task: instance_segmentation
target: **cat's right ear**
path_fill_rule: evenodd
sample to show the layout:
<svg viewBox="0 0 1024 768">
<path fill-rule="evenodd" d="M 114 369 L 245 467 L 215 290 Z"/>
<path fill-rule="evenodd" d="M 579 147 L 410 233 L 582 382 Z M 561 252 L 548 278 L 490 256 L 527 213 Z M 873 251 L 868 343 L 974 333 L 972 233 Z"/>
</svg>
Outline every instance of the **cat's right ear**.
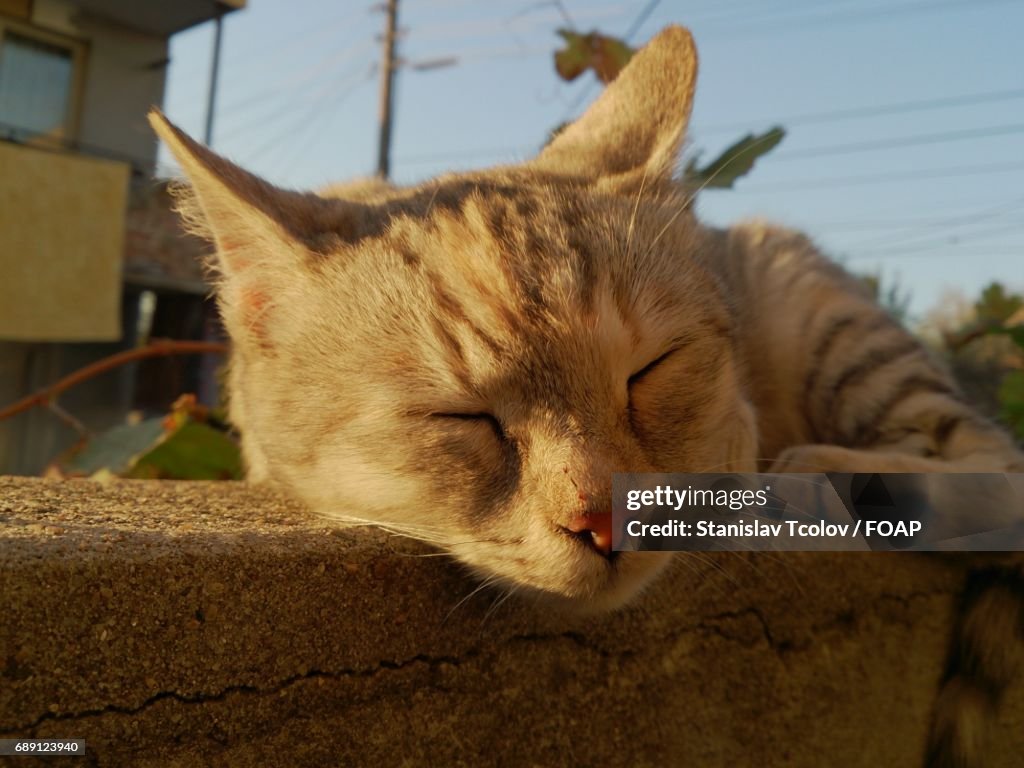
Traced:
<svg viewBox="0 0 1024 768">
<path fill-rule="evenodd" d="M 159 110 L 153 109 L 148 116 L 151 126 L 168 147 L 181 167 L 191 188 L 180 192 L 178 199 L 180 210 L 196 233 L 215 243 L 222 269 L 228 277 L 239 271 L 257 268 L 275 269 L 270 259 L 282 260 L 281 245 L 300 246 L 312 241 L 328 227 L 337 227 L 345 239 L 355 239 L 359 221 L 359 206 L 353 204 L 346 218 L 340 201 L 327 202 L 315 195 L 278 188 L 235 165 L 194 140 L 167 119 Z"/>
<path fill-rule="evenodd" d="M 668 26 L 636 53 L 624 69 L 583 116 L 563 130 L 529 165 L 546 170 L 589 178 L 616 177 L 624 182 L 645 177 L 651 180 L 670 177 L 674 172 L 692 107 L 697 71 L 697 56 L 691 33 L 681 26 Z"/>
<path fill-rule="evenodd" d="M 362 205 L 335 200 L 327 201 L 317 196 L 277 188 L 221 157 L 189 137 L 155 109 L 149 113 L 150 125 L 171 151 L 188 179 L 189 187 L 178 190 L 177 207 L 191 231 L 215 243 L 217 271 L 221 274 L 218 289 L 228 327 L 236 340 L 255 331 L 266 343 L 266 320 L 282 287 L 302 278 L 304 268 L 316 262 L 316 254 L 327 244 L 358 239 L 364 213 Z"/>
</svg>

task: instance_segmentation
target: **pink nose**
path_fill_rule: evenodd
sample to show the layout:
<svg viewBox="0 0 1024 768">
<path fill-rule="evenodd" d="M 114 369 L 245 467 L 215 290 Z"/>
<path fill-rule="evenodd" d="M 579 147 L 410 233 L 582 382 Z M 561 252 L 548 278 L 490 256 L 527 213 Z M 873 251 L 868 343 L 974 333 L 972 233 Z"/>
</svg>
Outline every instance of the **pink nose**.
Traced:
<svg viewBox="0 0 1024 768">
<path fill-rule="evenodd" d="M 601 556 L 609 557 L 612 553 L 612 516 L 610 512 L 599 512 L 580 516 L 573 519 L 565 528 L 575 536 L 598 552 Z"/>
</svg>

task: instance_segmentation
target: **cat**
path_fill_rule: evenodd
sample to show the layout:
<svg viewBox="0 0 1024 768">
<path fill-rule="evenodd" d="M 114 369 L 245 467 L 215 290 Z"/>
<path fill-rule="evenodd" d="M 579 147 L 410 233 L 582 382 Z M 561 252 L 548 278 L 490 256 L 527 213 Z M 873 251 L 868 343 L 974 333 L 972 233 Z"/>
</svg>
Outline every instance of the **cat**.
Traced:
<svg viewBox="0 0 1024 768">
<path fill-rule="evenodd" d="M 518 165 L 449 175 L 406 189 L 370 181 L 305 194 L 273 187 L 196 143 L 154 110 L 150 121 L 190 179 L 178 206 L 193 229 L 215 243 L 219 305 L 233 344 L 230 380 L 232 421 L 239 426 L 250 480 L 279 484 L 321 513 L 416 536 L 449 552 L 483 577 L 602 611 L 628 603 L 662 570 L 672 553 L 611 551 L 610 501 L 612 472 L 791 471 L 1024 471 L 1024 458 L 1007 435 L 964 403 L 953 380 L 906 331 L 875 303 L 861 283 L 825 258 L 800 234 L 757 221 L 718 231 L 695 220 L 693 194 L 674 175 L 694 94 L 697 65 L 694 43 L 685 28 L 669 26 L 643 48 L 581 118 L 558 134 L 536 157 Z M 961 647 L 935 713 L 933 762 L 977 760 L 970 717 L 996 702 L 1009 674 L 1001 637 L 987 636 L 994 594 L 1002 612 L 1019 612 L 1024 588 L 999 576 L 965 608 Z"/>
</svg>

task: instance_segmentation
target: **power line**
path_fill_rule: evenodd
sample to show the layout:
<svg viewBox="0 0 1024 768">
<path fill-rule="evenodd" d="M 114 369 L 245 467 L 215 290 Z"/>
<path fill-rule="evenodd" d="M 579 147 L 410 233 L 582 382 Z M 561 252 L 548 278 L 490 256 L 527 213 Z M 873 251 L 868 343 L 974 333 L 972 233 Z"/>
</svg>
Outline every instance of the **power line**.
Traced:
<svg viewBox="0 0 1024 768">
<path fill-rule="evenodd" d="M 510 58 L 524 58 L 541 54 L 551 54 L 551 46 L 536 46 L 530 47 L 508 46 L 502 48 L 488 46 L 482 47 L 465 48 L 450 50 L 438 57 L 442 59 L 451 59 L 451 64 L 460 65 L 469 60 L 486 60 Z M 399 67 L 418 68 L 414 63 L 406 64 L 399 61 Z"/>
<path fill-rule="evenodd" d="M 297 50 L 310 48 L 312 43 L 327 34 L 334 34 L 339 27 L 348 27 L 354 18 L 359 15 L 364 15 L 369 18 L 366 8 L 359 11 L 352 12 L 320 22 L 313 26 L 305 29 L 296 35 L 276 36 L 284 40 L 283 44 L 271 47 L 258 44 L 235 53 L 224 52 L 224 65 L 228 67 L 233 64 L 246 63 L 247 75 L 271 67 L 277 68 L 277 64 L 284 54 Z M 192 80 L 198 66 L 198 61 L 175 75 L 187 80 Z M 254 69 L 253 63 L 258 64 Z M 279 29 L 274 31 L 280 33 Z"/>
<path fill-rule="evenodd" d="M 298 91 L 291 93 L 289 98 L 276 103 L 268 102 L 270 109 L 268 115 L 256 117 L 234 125 L 232 130 L 225 131 L 218 137 L 219 143 L 258 131 L 262 131 L 267 127 L 285 120 L 294 114 L 294 109 L 309 101 L 319 103 L 322 98 L 329 94 L 335 83 L 334 78 L 324 83 L 320 83 L 320 87 L 314 90 L 308 86 Z"/>
<path fill-rule="evenodd" d="M 920 251 L 888 254 L 883 257 L 876 255 L 866 255 L 854 254 L 846 256 L 844 260 L 851 261 L 885 258 L 887 260 L 891 259 L 927 257 L 931 258 L 952 257 L 963 258 L 968 255 L 971 259 L 988 258 L 1024 258 L 1024 243 L 1020 244 L 999 244 L 993 247 L 1004 247 L 1010 249 L 1006 251 L 982 251 L 972 250 L 969 254 L 950 252 Z"/>
<path fill-rule="evenodd" d="M 826 15 L 813 16 L 798 23 L 799 19 L 780 19 L 778 23 L 767 27 L 763 21 L 759 21 L 756 26 L 738 28 L 726 17 L 723 22 L 728 24 L 730 32 L 741 36 L 747 33 L 762 33 L 766 28 L 789 30 L 809 26 L 868 20 L 884 16 L 902 15 L 912 13 L 940 11 L 959 8 L 970 9 L 1013 2 L 1018 0 L 950 0 L 946 2 L 936 2 L 932 0 L 926 0 L 901 6 L 880 7 L 872 9 L 864 9 L 844 14 L 836 14 L 831 11 Z M 629 42 L 659 4 L 661 0 L 651 0 L 640 12 L 623 39 Z M 571 103 L 562 120 L 568 120 L 573 116 L 594 88 L 595 83 L 592 79 L 577 95 Z M 749 13 L 744 13 L 743 18 L 749 18 Z M 716 20 L 710 20 L 712 27 Z"/>
<path fill-rule="evenodd" d="M 740 37 L 752 34 L 762 34 L 766 31 L 779 32 L 787 32 L 815 26 L 829 26 L 875 20 L 884 17 L 962 9 L 974 10 L 985 7 L 1015 2 L 1020 0 L 950 0 L 946 2 L 935 2 L 935 0 L 923 0 L 919 2 L 864 9 L 843 14 L 837 14 L 829 12 L 818 14 L 802 19 L 798 17 L 782 18 L 776 22 L 768 21 L 759 21 L 756 25 L 746 26 L 728 25 L 729 37 Z"/>
<path fill-rule="evenodd" d="M 965 165 L 913 171 L 904 173 L 888 173 L 841 177 L 831 177 L 827 179 L 800 179 L 782 182 L 732 188 L 731 193 L 753 193 L 776 192 L 782 190 L 805 190 L 888 182 L 916 181 L 925 179 L 951 177 L 961 177 L 1004 173 L 1009 172 L 1024 171 L 1024 163 L 993 163 L 984 165 Z"/>
<path fill-rule="evenodd" d="M 631 41 L 659 4 L 661 0 L 650 0 L 637 16 L 624 35 L 624 40 L 628 42 Z"/>
<path fill-rule="evenodd" d="M 957 230 L 964 227 L 973 228 L 978 224 L 1001 218 L 1021 208 L 1024 204 L 1024 199 L 1018 198 L 995 206 L 973 211 L 971 214 L 958 216 L 934 217 L 923 225 L 919 223 L 910 228 L 910 231 L 890 232 L 853 245 L 857 248 L 869 248 L 880 245 L 888 246 L 913 244 L 923 239 L 934 238 L 939 231 Z"/>
<path fill-rule="evenodd" d="M 768 4 L 761 0 L 757 0 L 753 3 L 741 3 L 737 5 L 721 7 L 717 5 L 711 10 L 722 12 L 712 16 L 687 15 L 687 22 L 697 26 L 703 23 L 713 25 L 723 23 L 733 25 L 738 21 L 756 21 L 760 23 L 759 19 L 782 17 L 784 14 L 803 11 L 810 9 L 821 8 L 820 0 L 810 0 L 804 3 L 780 7 L 776 4 Z M 862 4 L 863 0 L 830 0 L 829 12 L 834 12 L 836 5 L 855 5 Z"/>
<path fill-rule="evenodd" d="M 879 229 L 898 230 L 920 229 L 924 227 L 936 226 L 958 222 L 968 222 L 995 217 L 1002 214 L 994 214 L 984 210 L 975 213 L 946 216 L 909 217 L 904 219 L 859 219 L 829 220 L 817 222 L 817 226 L 832 231 L 850 231 L 854 232 Z M 962 210 L 962 206 L 955 206 L 955 210 Z M 1004 208 L 1003 204 L 999 204 L 999 209 Z"/>
<path fill-rule="evenodd" d="M 351 46 L 319 58 L 312 65 L 291 78 L 279 78 L 265 88 L 250 94 L 244 98 L 224 104 L 220 111 L 230 111 L 230 118 L 246 112 L 253 105 L 266 103 L 281 95 L 282 89 L 294 94 L 295 87 L 305 84 L 305 90 L 320 80 L 333 66 L 348 60 L 371 48 L 373 43 L 368 41 L 359 45 Z"/>
<path fill-rule="evenodd" d="M 814 189 L 883 182 L 913 181 L 922 179 L 995 174 L 1020 170 L 1024 170 L 1024 163 L 1009 164 L 996 163 L 988 165 L 959 166 L 910 172 L 906 174 L 884 174 L 842 177 L 833 177 L 826 179 L 803 179 L 775 184 L 735 187 L 733 191 L 755 193 L 782 190 L 793 190 Z M 539 150 L 536 146 L 524 147 L 496 147 L 464 152 L 455 152 L 415 155 L 397 158 L 404 165 L 421 165 L 439 161 L 469 159 L 475 157 L 493 157 L 497 156 L 520 157 Z"/>
<path fill-rule="evenodd" d="M 268 140 L 260 144 L 257 148 L 246 153 L 255 158 L 261 155 L 270 148 L 284 146 L 288 137 L 293 137 L 296 132 L 305 126 L 316 117 L 318 111 L 323 109 L 324 104 L 319 98 L 314 101 L 311 109 L 300 113 L 298 120 L 289 123 L 284 130 L 275 134 Z M 368 81 L 375 74 L 372 68 L 369 72 L 351 73 L 348 74 L 353 75 L 342 83 L 341 93 L 336 104 L 347 97 L 362 84 Z M 289 109 L 284 109 L 281 114 L 294 117 L 295 113 Z M 333 86 L 337 84 L 333 82 L 327 85 Z"/>
<path fill-rule="evenodd" d="M 539 150 L 539 145 L 514 147 L 508 146 L 500 147 L 482 148 L 466 151 L 458 151 L 431 153 L 400 156 L 397 160 L 405 165 L 423 164 L 443 160 L 452 160 L 467 159 L 477 157 L 514 156 L 527 154 Z"/>
<path fill-rule="evenodd" d="M 1009 124 L 1005 125 L 928 134 L 923 134 L 862 142 L 840 144 L 779 153 L 773 156 L 774 159 L 785 160 L 837 155 L 894 148 L 953 142 L 969 139 L 984 138 L 1024 133 L 1024 124 Z M 402 162 L 419 163 L 445 159 L 458 159 L 471 157 L 523 152 L 525 147 L 505 147 L 483 148 L 466 152 L 429 154 L 404 158 Z"/>
<path fill-rule="evenodd" d="M 538 3 L 536 7 L 552 5 L 553 11 L 541 13 L 530 11 L 507 17 L 433 22 L 420 25 L 415 29 L 415 39 L 430 40 L 465 39 L 469 36 L 476 40 L 486 36 L 503 35 L 510 33 L 533 33 L 542 32 L 550 34 L 554 26 L 564 24 L 565 20 L 556 3 Z M 604 19 L 621 15 L 621 6 L 613 5 L 587 9 L 578 16 L 591 21 Z"/>
<path fill-rule="evenodd" d="M 306 83 L 303 87 L 285 92 L 287 97 L 279 100 L 268 100 L 261 103 L 266 107 L 265 114 L 258 113 L 245 119 L 232 122 L 227 131 L 218 131 L 218 141 L 222 142 L 258 131 L 263 131 L 269 125 L 281 122 L 293 115 L 296 108 L 310 101 L 318 103 L 330 94 L 340 79 L 351 73 L 362 71 L 362 66 L 354 70 L 350 69 L 342 73 L 333 73 L 326 80 L 320 75 Z M 239 117 L 235 114 L 228 117 Z"/>
<path fill-rule="evenodd" d="M 1012 135 L 1024 132 L 1024 124 L 1017 123 L 998 126 L 928 134 L 921 134 L 903 137 L 833 145 L 786 152 L 780 152 L 775 156 L 779 159 L 800 159 L 903 147 L 952 142 L 968 139 Z"/>
<path fill-rule="evenodd" d="M 1024 88 L 966 94 L 954 97 L 886 104 L 804 114 L 791 117 L 713 125 L 692 130 L 696 135 L 749 129 L 751 125 L 761 123 L 787 125 L 834 122 L 845 120 L 888 115 L 1024 98 Z M 497 146 L 477 148 L 461 152 L 446 152 L 415 155 L 402 158 L 403 163 L 424 163 L 433 161 L 523 153 L 537 150 L 532 146 Z M 981 131 L 996 131 L 990 135 L 997 135 L 1005 126 L 995 126 L 991 128 L 971 129 Z M 809 156 L 822 152 L 826 148 L 813 148 L 806 150 Z M 794 157 L 795 153 L 778 153 L 775 157 Z M 1020 126 L 1013 126 L 1012 134 L 1018 132 Z M 845 153 L 847 145 L 839 145 Z M 904 141 L 904 138 L 883 141 Z M 943 140 L 956 140 L 951 137 Z"/>
<path fill-rule="evenodd" d="M 972 232 L 948 233 L 930 238 L 919 236 L 917 240 L 881 247 L 866 248 L 859 246 L 850 246 L 851 250 L 863 255 L 877 255 L 909 253 L 930 250 L 938 248 L 973 244 L 975 242 L 1011 232 L 1019 233 L 1024 232 L 1024 225 L 1015 222 L 1009 225 L 984 229 Z"/>
<path fill-rule="evenodd" d="M 321 106 L 319 113 L 310 113 L 307 120 L 300 126 L 294 135 L 288 137 L 288 145 L 283 153 L 279 153 L 280 161 L 273 162 L 272 167 L 276 173 L 278 168 L 283 168 L 282 175 L 287 173 L 295 159 L 301 156 L 303 152 L 311 150 L 311 142 L 307 142 L 307 138 L 316 135 L 314 130 L 328 124 L 338 113 L 340 108 L 361 85 L 370 81 L 376 73 L 373 68 L 369 68 L 364 77 L 353 79 L 347 88 L 340 89 L 337 95 L 326 109 Z M 334 136 L 328 133 L 331 143 L 335 142 Z"/>
<path fill-rule="evenodd" d="M 752 124 L 779 124 L 787 126 L 804 124 L 823 123 L 921 111 L 1024 98 L 1024 87 L 994 91 L 989 91 L 958 96 L 912 101 L 905 101 L 893 103 L 795 115 L 785 118 L 714 124 L 693 129 L 694 133 L 705 134 L 749 129 Z"/>
</svg>

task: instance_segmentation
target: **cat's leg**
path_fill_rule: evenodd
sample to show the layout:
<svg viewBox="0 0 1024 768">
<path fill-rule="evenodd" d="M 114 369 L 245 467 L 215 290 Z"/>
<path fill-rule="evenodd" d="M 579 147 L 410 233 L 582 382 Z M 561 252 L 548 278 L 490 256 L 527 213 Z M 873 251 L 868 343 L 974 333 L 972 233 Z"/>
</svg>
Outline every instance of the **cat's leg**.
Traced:
<svg viewBox="0 0 1024 768">
<path fill-rule="evenodd" d="M 709 240 L 707 265 L 719 275 L 735 302 L 737 313 L 737 338 L 743 355 L 751 397 L 758 415 L 763 456 L 776 458 L 775 471 L 805 470 L 926 472 L 931 471 L 1024 471 L 1024 454 L 1005 431 L 990 422 L 965 402 L 953 377 L 917 339 L 877 304 L 863 283 L 823 257 L 804 235 L 757 223 L 732 229 Z"/>
<path fill-rule="evenodd" d="M 993 553 L 990 563 L 975 568 L 969 573 L 956 616 L 952 643 L 934 707 L 924 763 L 927 768 L 982 768 L 991 762 L 986 758 L 988 732 L 991 724 L 996 720 L 1000 703 L 1010 682 L 1019 678 L 1024 662 L 1024 569 L 1016 553 L 1017 564 L 1002 562 L 998 553 Z"/>
<path fill-rule="evenodd" d="M 809 444 L 795 446 L 785 449 L 773 460 L 769 472 L 813 473 L 818 472 L 894 473 L 1003 472 L 1024 472 L 1024 456 L 1011 451 L 994 455 L 986 451 L 950 459 L 945 458 L 939 459 L 919 456 L 894 450 L 853 449 L 829 444 Z"/>
<path fill-rule="evenodd" d="M 736 297 L 753 396 L 761 417 L 764 452 L 774 458 L 771 472 L 887 472 L 928 473 L 929 498 L 972 513 L 971 504 L 941 490 L 942 483 L 957 481 L 949 472 L 1024 472 L 1024 456 L 1009 436 L 965 403 L 952 377 L 848 275 L 822 258 L 807 239 L 791 232 L 756 225 L 729 231 L 715 266 Z M 1024 566 L 1020 553 L 1001 555 L 977 555 L 979 566 L 971 573 L 963 595 L 948 662 L 935 705 L 924 763 L 933 768 L 973 768 L 985 765 L 985 734 L 1006 688 L 1020 668 L 1024 647 Z"/>
</svg>

